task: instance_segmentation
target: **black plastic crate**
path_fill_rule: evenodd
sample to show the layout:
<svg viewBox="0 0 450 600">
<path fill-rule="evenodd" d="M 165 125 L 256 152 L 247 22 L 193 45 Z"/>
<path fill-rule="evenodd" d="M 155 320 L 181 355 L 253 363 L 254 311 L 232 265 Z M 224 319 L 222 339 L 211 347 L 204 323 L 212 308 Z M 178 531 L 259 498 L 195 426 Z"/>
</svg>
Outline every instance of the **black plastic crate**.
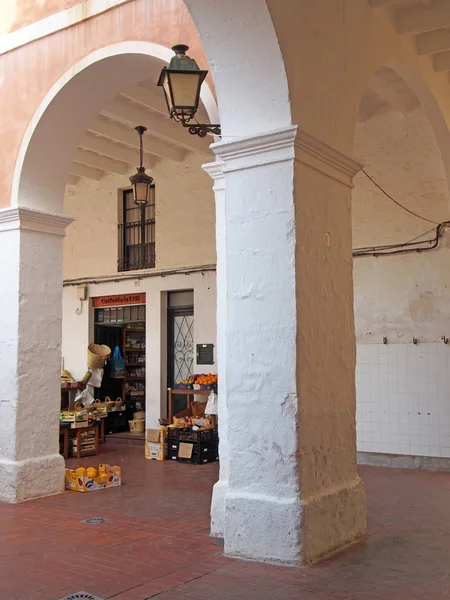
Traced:
<svg viewBox="0 0 450 600">
<path fill-rule="evenodd" d="M 192 443 L 192 454 L 191 458 L 180 458 L 178 455 L 180 442 L 173 441 L 169 441 L 168 448 L 168 460 L 177 460 L 178 462 L 194 464 L 201 464 L 215 462 L 218 460 L 218 441 L 211 441 L 207 443 Z M 191 443 L 189 442 L 181 442 L 184 443 Z"/>
<path fill-rule="evenodd" d="M 169 428 L 168 431 L 168 440 L 178 440 L 179 432 L 184 430 L 177 428 Z"/>
<path fill-rule="evenodd" d="M 205 430 L 195 431 L 187 429 L 180 429 L 178 433 L 178 440 L 181 442 L 203 443 L 204 442 L 214 441 L 217 442 L 218 438 L 218 434 L 217 430 L 211 430 L 213 429 Z"/>
<path fill-rule="evenodd" d="M 169 452 L 173 451 L 177 453 L 178 452 L 179 442 L 176 440 L 169 439 L 168 442 L 168 450 Z"/>
<path fill-rule="evenodd" d="M 177 450 L 173 450 L 169 449 L 168 452 L 168 460 L 172 460 L 176 461 L 178 457 L 178 448 Z"/>
<path fill-rule="evenodd" d="M 177 457 L 177 462 L 181 463 L 194 464 L 199 465 L 219 461 L 218 452 L 212 452 L 204 454 L 193 454 L 191 458 L 183 458 Z"/>
<path fill-rule="evenodd" d="M 218 454 L 218 441 L 213 441 L 202 443 L 183 442 L 179 441 L 178 446 L 182 443 L 192 445 L 192 455 L 205 455 L 211 453 Z M 175 448 L 172 449 L 175 451 Z"/>
</svg>

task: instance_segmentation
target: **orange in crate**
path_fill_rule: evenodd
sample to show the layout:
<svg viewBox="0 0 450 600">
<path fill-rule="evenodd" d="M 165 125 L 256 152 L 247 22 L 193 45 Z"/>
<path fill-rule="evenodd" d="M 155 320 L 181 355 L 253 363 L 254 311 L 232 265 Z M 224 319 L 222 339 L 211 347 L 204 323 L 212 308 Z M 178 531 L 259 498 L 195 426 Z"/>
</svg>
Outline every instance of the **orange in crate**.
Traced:
<svg viewBox="0 0 450 600">
<path fill-rule="evenodd" d="M 107 488 L 116 487 L 121 485 L 121 467 L 105 465 L 101 464 L 97 469 L 91 467 L 83 472 L 82 468 L 75 470 L 66 469 L 65 474 L 65 489 L 80 492 L 89 492 Z M 96 476 L 93 476 L 95 471 Z"/>
</svg>

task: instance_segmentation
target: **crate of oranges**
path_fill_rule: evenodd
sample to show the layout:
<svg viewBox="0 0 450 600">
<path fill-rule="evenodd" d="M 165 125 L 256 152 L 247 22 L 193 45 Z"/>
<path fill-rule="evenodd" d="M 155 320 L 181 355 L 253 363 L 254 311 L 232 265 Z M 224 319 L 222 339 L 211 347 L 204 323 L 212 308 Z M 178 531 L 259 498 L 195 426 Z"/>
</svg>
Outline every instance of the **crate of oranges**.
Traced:
<svg viewBox="0 0 450 600">
<path fill-rule="evenodd" d="M 215 374 L 203 374 L 197 376 L 195 381 L 194 388 L 195 389 L 216 390 L 218 381 L 218 376 Z"/>
<path fill-rule="evenodd" d="M 86 468 L 80 467 L 75 470 L 66 469 L 65 474 L 65 486 L 67 490 L 82 492 L 89 492 L 121 485 L 121 468 L 117 466 L 111 466 L 102 464 L 97 467 L 99 468 L 91 467 Z"/>
</svg>

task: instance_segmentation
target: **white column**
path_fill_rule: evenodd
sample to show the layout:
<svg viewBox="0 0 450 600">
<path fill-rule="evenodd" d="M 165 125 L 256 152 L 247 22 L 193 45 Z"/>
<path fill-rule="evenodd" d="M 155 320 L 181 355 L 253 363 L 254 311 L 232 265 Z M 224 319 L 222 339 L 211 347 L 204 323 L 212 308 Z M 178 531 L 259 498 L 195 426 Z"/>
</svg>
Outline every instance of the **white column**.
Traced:
<svg viewBox="0 0 450 600">
<path fill-rule="evenodd" d="M 224 163 L 224 186 L 217 167 L 206 169 L 221 182 L 216 192 L 217 216 L 217 238 L 218 338 L 221 420 L 221 474 L 213 493 L 212 532 L 224 535 L 225 554 L 258 560 L 296 564 L 312 561 L 360 537 L 365 531 L 365 495 L 356 471 L 353 308 L 352 304 L 350 186 L 357 164 L 293 127 L 262 135 L 213 145 L 216 154 Z M 336 272 L 330 274 L 330 264 Z"/>
<path fill-rule="evenodd" d="M 227 357 L 227 305 L 226 301 L 227 293 L 227 244 L 226 240 L 227 228 L 226 223 L 225 182 L 222 161 L 217 161 L 203 166 L 204 170 L 209 174 L 214 181 L 213 189 L 215 193 L 216 217 L 216 257 L 217 268 L 216 272 L 217 306 L 217 356 L 219 383 L 218 405 L 219 443 L 220 466 L 219 481 L 214 485 L 211 509 L 211 535 L 222 538 L 224 534 L 225 498 L 228 486 L 228 443 L 227 426 L 228 422 L 227 415 L 227 377 L 226 373 Z"/>
<path fill-rule="evenodd" d="M 2 251 L 0 266 L 0 291 L 2 299 L 0 349 L 0 500 L 17 502 L 64 491 L 64 461 L 59 452 L 59 421 L 60 399 L 62 274 L 62 246 L 65 229 L 72 219 L 35 210 L 17 208 L 0 210 L 0 236 Z"/>
</svg>

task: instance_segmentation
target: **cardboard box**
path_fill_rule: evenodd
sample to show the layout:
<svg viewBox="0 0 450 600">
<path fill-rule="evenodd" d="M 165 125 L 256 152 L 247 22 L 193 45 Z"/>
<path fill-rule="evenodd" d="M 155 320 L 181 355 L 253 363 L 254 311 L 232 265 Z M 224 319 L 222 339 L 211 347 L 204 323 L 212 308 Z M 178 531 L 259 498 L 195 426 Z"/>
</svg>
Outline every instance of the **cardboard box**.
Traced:
<svg viewBox="0 0 450 600">
<path fill-rule="evenodd" d="M 146 442 L 156 443 L 163 444 L 167 441 L 168 432 L 166 427 L 161 427 L 157 429 L 146 429 L 145 433 L 146 435 Z"/>
<path fill-rule="evenodd" d="M 166 427 L 161 427 L 158 429 L 146 429 L 145 453 L 145 457 L 150 460 L 166 460 L 168 452 L 167 441 L 168 432 Z"/>
<path fill-rule="evenodd" d="M 77 475 L 76 470 L 65 469 L 65 489 L 84 493 L 112 487 L 116 487 L 121 485 L 121 468 L 117 466 L 99 465 L 97 470 L 99 474 L 96 478 L 88 478 L 87 475 L 82 477 Z"/>
<path fill-rule="evenodd" d="M 149 442 L 145 442 L 145 455 L 146 459 L 153 460 L 157 460 L 161 461 L 167 459 L 168 452 L 168 448 L 167 443 L 163 444 Z"/>
</svg>

